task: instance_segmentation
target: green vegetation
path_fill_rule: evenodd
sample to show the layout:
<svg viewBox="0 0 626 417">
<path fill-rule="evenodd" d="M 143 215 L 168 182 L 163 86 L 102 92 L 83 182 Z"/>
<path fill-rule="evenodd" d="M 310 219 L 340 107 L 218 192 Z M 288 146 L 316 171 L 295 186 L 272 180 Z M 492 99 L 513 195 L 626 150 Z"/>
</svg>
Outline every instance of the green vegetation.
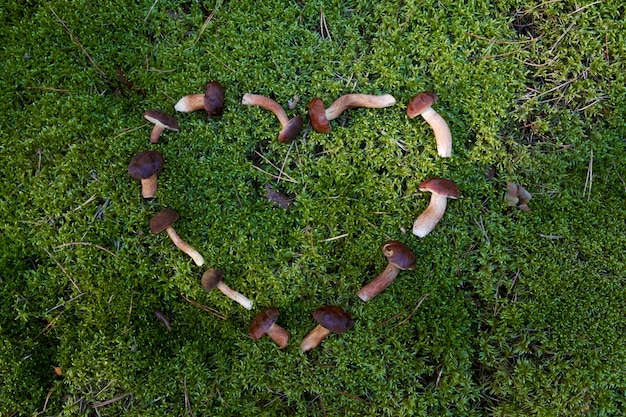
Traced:
<svg viewBox="0 0 626 417">
<path fill-rule="evenodd" d="M 473 1 L 431 0 L 311 2 L 197 1 L 148 0 L 136 5 L 121 1 L 2 1 L 1 7 L 0 232 L 0 416 L 68 415 L 355 416 L 623 416 L 626 409 L 626 234 L 626 8 L 620 1 L 526 0 Z M 239 104 L 245 92 L 269 95 L 283 105 L 300 96 L 289 117 L 305 113 L 308 100 L 319 95 L 327 104 L 344 93 L 394 94 L 399 104 L 387 109 L 352 109 L 333 122 L 331 135 L 319 134 L 306 125 L 302 135 L 289 146 L 275 141 L 280 125 L 268 111 Z M 173 104 L 184 95 L 200 93 L 211 80 L 219 80 L 227 92 L 224 116 L 212 120 L 203 113 L 177 114 L 181 131 L 164 133 L 158 145 L 147 143 L 151 127 L 142 117 L 146 109 L 157 108 L 173 114 Z M 462 191 L 433 232 L 421 240 L 410 234 L 411 225 L 430 199 L 417 188 L 422 179 L 435 176 L 453 179 Z M 379 246 L 388 239 L 401 240 L 416 251 L 419 264 L 366 304 L 354 294 L 387 265 Z M 434 108 L 448 121 L 454 138 L 453 158 L 438 158 L 431 129 L 421 118 L 407 119 L 405 105 L 418 92 L 432 90 L 440 96 Z M 342 335 L 331 335 L 312 352 L 300 353 L 299 342 L 315 325 L 310 313 L 324 304 L 339 304 L 355 318 L 355 328 Z M 133 155 L 148 148 L 161 151 L 165 160 L 156 200 L 145 202 L 126 168 Z M 204 255 L 207 265 L 199 268 L 163 234 L 153 235 L 147 227 L 151 215 L 168 206 L 180 212 L 176 232 Z M 290 344 L 282 351 L 267 337 L 252 342 L 246 333 L 253 314 L 270 305 L 280 309 L 279 324 L 291 332 Z M 252 312 L 199 284 L 207 267 L 220 267 L 229 286 L 255 300 Z M 506 182 L 518 182 L 532 193 L 531 214 L 506 206 Z M 265 195 L 264 184 L 296 198 L 292 209 L 275 208 Z M 164 311 L 173 325 L 169 333 L 153 311 Z"/>
</svg>

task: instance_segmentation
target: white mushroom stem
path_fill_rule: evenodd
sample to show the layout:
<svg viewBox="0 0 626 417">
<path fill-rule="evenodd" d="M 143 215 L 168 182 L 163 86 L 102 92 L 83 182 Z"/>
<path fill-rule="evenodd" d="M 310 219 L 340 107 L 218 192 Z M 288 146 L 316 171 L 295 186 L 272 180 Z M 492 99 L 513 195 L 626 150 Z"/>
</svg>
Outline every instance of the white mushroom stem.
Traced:
<svg viewBox="0 0 626 417">
<path fill-rule="evenodd" d="M 243 307 L 251 311 L 253 302 L 242 294 L 232 289 L 226 284 L 222 280 L 217 284 L 216 288 L 221 291 L 224 295 L 243 306 Z"/>
<path fill-rule="evenodd" d="M 282 348 L 284 348 L 287 346 L 290 335 L 290 333 L 282 327 L 274 323 L 270 327 L 266 332 L 268 336 Z"/>
<path fill-rule="evenodd" d="M 348 94 L 340 97 L 331 104 L 325 111 L 326 118 L 330 121 L 338 118 L 342 112 L 353 107 L 374 108 L 380 108 L 389 107 L 395 105 L 396 101 L 394 97 L 388 94 L 384 95 L 352 94 Z"/>
<path fill-rule="evenodd" d="M 186 112 L 186 113 L 204 109 L 204 100 L 205 94 L 199 93 L 185 96 L 176 103 L 174 107 L 176 111 L 182 112 Z"/>
<path fill-rule="evenodd" d="M 190 256 L 194 261 L 196 265 L 201 266 L 204 264 L 204 259 L 202 255 L 198 251 L 181 239 L 172 226 L 170 226 L 165 229 L 173 243 L 183 252 Z"/>
<path fill-rule="evenodd" d="M 452 148 L 452 139 L 449 127 L 443 117 L 436 112 L 431 106 L 421 113 L 421 115 L 430 126 L 433 130 L 435 137 L 438 154 L 442 157 L 450 157 Z"/>
<path fill-rule="evenodd" d="M 400 269 L 391 263 L 389 263 L 383 272 L 380 274 L 373 280 L 363 287 L 357 292 L 357 296 L 364 301 L 367 301 L 373 298 L 380 293 L 390 285 L 395 279 L 399 275 Z"/>
<path fill-rule="evenodd" d="M 321 325 L 318 324 L 301 342 L 301 351 L 305 352 L 314 348 L 318 346 L 322 341 L 326 337 L 331 333 L 330 331 Z"/>
<path fill-rule="evenodd" d="M 155 123 L 150 135 L 149 141 L 154 144 L 159 143 L 160 137 L 164 130 L 165 130 L 165 126 L 163 124 L 159 123 Z"/>
<path fill-rule="evenodd" d="M 242 98 L 242 104 L 247 105 L 258 106 L 268 110 L 274 113 L 283 127 L 285 127 L 289 122 L 286 112 L 282 106 L 274 100 L 270 98 L 261 95 L 246 93 Z"/>
<path fill-rule="evenodd" d="M 447 197 L 437 195 L 432 193 L 429 205 L 426 209 L 416 220 L 413 225 L 412 233 L 421 238 L 429 234 L 444 215 L 447 204 Z"/>
<path fill-rule="evenodd" d="M 153 198 L 156 194 L 158 186 L 157 183 L 157 174 L 153 174 L 153 175 L 149 177 L 144 179 L 140 179 L 141 186 L 142 190 L 142 197 L 146 199 Z"/>
</svg>

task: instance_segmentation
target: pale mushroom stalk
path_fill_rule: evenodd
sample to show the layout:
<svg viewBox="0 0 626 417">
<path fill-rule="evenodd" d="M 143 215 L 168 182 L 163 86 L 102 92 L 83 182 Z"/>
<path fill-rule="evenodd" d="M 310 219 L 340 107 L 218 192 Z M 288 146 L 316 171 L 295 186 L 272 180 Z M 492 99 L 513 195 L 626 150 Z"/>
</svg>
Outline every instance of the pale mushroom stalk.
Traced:
<svg viewBox="0 0 626 417">
<path fill-rule="evenodd" d="M 252 301 L 242 294 L 232 289 L 226 284 L 221 280 L 215 287 L 222 292 L 226 296 L 234 301 L 238 303 L 246 309 L 251 310 L 253 303 Z"/>
<path fill-rule="evenodd" d="M 275 342 L 282 348 L 286 347 L 288 343 L 290 337 L 290 333 L 282 327 L 276 324 L 272 324 L 266 333 Z"/>
<path fill-rule="evenodd" d="M 331 104 L 325 111 L 326 118 L 330 121 L 338 118 L 345 110 L 356 107 L 369 108 L 383 108 L 392 106 L 396 104 L 395 98 L 389 94 L 381 95 L 357 94 L 347 94 L 340 97 Z"/>
<path fill-rule="evenodd" d="M 420 114 L 431 127 L 434 133 L 438 153 L 440 157 L 451 157 L 452 145 L 452 139 L 451 132 L 444 118 L 431 107 Z"/>
<path fill-rule="evenodd" d="M 167 226 L 165 230 L 175 246 L 188 255 L 192 258 L 196 265 L 201 266 L 204 264 L 204 259 L 202 255 L 195 249 L 187 243 L 180 237 L 172 226 Z"/>
<path fill-rule="evenodd" d="M 286 112 L 281 105 L 271 98 L 260 95 L 247 93 L 242 97 L 242 104 L 247 105 L 258 106 L 268 110 L 274 113 L 283 127 L 285 127 L 289 122 Z"/>
<path fill-rule="evenodd" d="M 242 105 L 258 106 L 274 113 L 278 119 L 282 127 L 282 129 L 278 136 L 278 141 L 282 143 L 288 143 L 292 141 L 297 137 L 301 130 L 303 125 L 303 121 L 301 116 L 297 116 L 290 120 L 282 106 L 274 100 L 265 96 L 247 93 L 242 98 Z"/>
<path fill-rule="evenodd" d="M 142 197 L 146 199 L 154 197 L 158 189 L 157 174 L 154 174 L 149 177 L 144 179 L 140 179 Z"/>
<path fill-rule="evenodd" d="M 318 324 L 310 333 L 305 336 L 301 343 L 301 351 L 305 352 L 314 348 L 318 346 L 323 340 L 325 338 L 331 333 L 328 329 Z"/>
<path fill-rule="evenodd" d="M 429 204 L 425 211 L 419 215 L 413 225 L 412 233 L 421 238 L 430 233 L 441 219 L 446 211 L 447 203 L 447 197 L 445 197 L 433 194 Z"/>
<path fill-rule="evenodd" d="M 363 301 L 367 301 L 379 294 L 391 284 L 399 274 L 400 270 L 399 268 L 391 263 L 389 263 L 383 272 L 379 274 L 376 278 L 363 287 L 357 292 L 357 296 Z"/>
<path fill-rule="evenodd" d="M 204 94 L 198 93 L 200 94 L 193 94 L 182 97 L 174 106 L 175 110 L 181 112 L 192 112 L 204 109 Z"/>
</svg>

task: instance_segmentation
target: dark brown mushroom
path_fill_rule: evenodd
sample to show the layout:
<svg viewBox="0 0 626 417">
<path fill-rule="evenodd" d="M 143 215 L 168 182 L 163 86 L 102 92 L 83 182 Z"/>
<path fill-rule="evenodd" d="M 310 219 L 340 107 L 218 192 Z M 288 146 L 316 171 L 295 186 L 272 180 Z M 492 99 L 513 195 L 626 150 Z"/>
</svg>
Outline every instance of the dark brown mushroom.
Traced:
<svg viewBox="0 0 626 417">
<path fill-rule="evenodd" d="M 290 333 L 282 327 L 275 323 L 278 317 L 279 313 L 278 309 L 274 307 L 270 307 L 259 312 L 253 319 L 249 327 L 249 334 L 252 340 L 259 340 L 265 333 L 281 347 L 279 348 L 285 348 L 290 337 Z"/>
<path fill-rule="evenodd" d="M 176 111 L 183 112 L 191 112 L 204 109 L 209 116 L 216 117 L 222 115 L 224 106 L 225 96 L 224 89 L 218 81 L 208 82 L 206 86 L 204 94 L 194 94 L 185 96 L 176 103 L 174 107 Z"/>
<path fill-rule="evenodd" d="M 151 132 L 149 142 L 155 144 L 159 143 L 160 137 L 162 132 L 166 129 L 178 132 L 179 126 L 178 122 L 176 118 L 163 112 L 159 110 L 153 109 L 145 111 L 144 115 L 145 119 L 154 124 L 154 126 Z"/>
<path fill-rule="evenodd" d="M 384 243 L 381 248 L 388 261 L 388 264 L 384 271 L 357 292 L 357 296 L 364 301 L 370 300 L 387 288 L 395 279 L 401 270 L 411 270 L 415 269 L 416 263 L 416 258 L 415 254 L 408 246 L 401 242 L 392 240 Z"/>
<path fill-rule="evenodd" d="M 224 272 L 220 269 L 216 268 L 210 268 L 202 275 L 201 284 L 206 291 L 210 291 L 216 288 L 229 298 L 238 303 L 248 310 L 252 309 L 253 302 L 242 294 L 233 290 L 227 285 L 223 281 Z"/>
<path fill-rule="evenodd" d="M 326 109 L 322 100 L 318 97 L 314 98 L 309 102 L 308 111 L 312 126 L 315 130 L 321 133 L 330 133 L 331 129 L 329 121 L 336 119 L 347 109 L 358 107 L 367 108 L 383 108 L 395 105 L 396 101 L 394 97 L 388 94 L 382 95 L 356 94 L 347 94 L 340 97 L 336 100 Z"/>
<path fill-rule="evenodd" d="M 434 92 L 422 92 L 414 97 L 409 103 L 407 107 L 407 116 L 412 119 L 420 114 L 431 127 L 435 135 L 436 145 L 439 156 L 444 157 L 450 157 L 452 148 L 452 139 L 449 127 L 443 117 L 436 112 L 431 106 L 438 98 Z"/>
<path fill-rule="evenodd" d="M 430 233 L 443 216 L 446 210 L 448 198 L 457 199 L 460 194 L 459 189 L 455 183 L 449 179 L 439 178 L 429 178 L 421 183 L 419 187 L 420 191 L 426 191 L 431 192 L 431 199 L 429 205 L 423 213 L 419 215 L 413 225 L 412 233 L 421 238 Z"/>
<path fill-rule="evenodd" d="M 351 329 L 354 325 L 353 319 L 339 306 L 324 306 L 314 311 L 313 316 L 315 320 L 319 323 L 310 333 L 306 335 L 301 344 L 301 350 L 305 352 L 318 346 L 323 340 L 327 336 L 332 333 L 339 334 Z"/>
<path fill-rule="evenodd" d="M 274 100 L 265 96 L 255 94 L 245 93 L 242 99 L 242 104 L 254 106 L 258 106 L 270 111 L 275 114 L 283 128 L 278 136 L 278 141 L 282 143 L 289 143 L 297 137 L 303 126 L 303 119 L 299 115 L 290 120 L 282 106 Z"/>
<path fill-rule="evenodd" d="M 158 151 L 148 150 L 136 154 L 131 160 L 128 167 L 128 172 L 131 177 L 140 180 L 141 184 L 143 198 L 149 199 L 155 197 L 157 190 L 157 176 L 164 164 L 164 160 L 162 156 Z"/>
<path fill-rule="evenodd" d="M 149 225 L 151 232 L 157 234 L 164 230 L 165 230 L 172 241 L 181 251 L 185 253 L 193 259 L 196 265 L 201 266 L 204 264 L 204 259 L 198 251 L 181 239 L 172 226 L 173 223 L 179 218 L 179 214 L 175 210 L 169 209 L 164 209 L 153 216 L 150 220 Z"/>
</svg>

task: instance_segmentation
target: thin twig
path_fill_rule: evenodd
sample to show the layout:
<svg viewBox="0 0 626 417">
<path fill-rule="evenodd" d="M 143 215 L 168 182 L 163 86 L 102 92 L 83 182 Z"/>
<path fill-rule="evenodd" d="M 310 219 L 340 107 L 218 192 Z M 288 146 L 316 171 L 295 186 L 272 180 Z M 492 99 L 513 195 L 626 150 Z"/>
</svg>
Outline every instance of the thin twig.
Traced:
<svg viewBox="0 0 626 417">
<path fill-rule="evenodd" d="M 223 0 L 216 5 L 215 9 L 211 11 L 211 12 L 205 21 L 200 31 L 193 44 L 195 45 L 198 41 L 212 20 L 215 14 L 219 9 L 223 1 Z"/>
<path fill-rule="evenodd" d="M 193 415 L 193 411 L 191 405 L 188 393 L 186 381 L 186 377 L 185 379 L 184 377 L 183 382 L 184 398 L 184 402 L 186 410 L 186 415 L 187 413 L 187 412 L 192 415 Z"/>
<path fill-rule="evenodd" d="M 44 316 L 45 315 L 61 307 L 66 305 L 66 304 L 79 298 L 86 294 L 87 293 L 81 293 L 73 297 L 66 301 L 64 301 L 56 306 L 44 312 Z"/>
<path fill-rule="evenodd" d="M 115 257 L 117 257 L 117 255 L 111 251 L 99 245 L 90 243 L 91 242 L 84 242 L 80 241 L 82 242 L 71 242 L 59 245 L 59 246 L 54 247 L 54 249 L 58 249 L 69 246 L 83 245 L 86 246 L 92 246 L 104 251 Z"/>
<path fill-rule="evenodd" d="M 97 408 L 106 406 L 121 400 L 131 395 L 130 393 L 127 393 L 120 396 L 107 400 L 92 404 L 91 408 Z"/>
<path fill-rule="evenodd" d="M 193 305 L 201 309 L 202 310 L 212 314 L 224 320 L 228 319 L 215 310 L 211 308 L 201 304 L 189 298 L 182 294 L 181 293 L 181 297 Z"/>
<path fill-rule="evenodd" d="M 584 197 L 586 193 L 589 201 L 591 194 L 593 178 L 593 148 L 591 148 L 590 151 L 590 158 L 587 172 L 586 179 L 583 191 L 583 197 Z"/>
<path fill-rule="evenodd" d="M 155 0 L 151 7 L 150 8 L 145 18 L 144 17 L 144 22 L 147 22 L 148 18 L 155 7 L 159 0 Z"/>
<path fill-rule="evenodd" d="M 287 163 L 288 157 L 293 146 L 294 142 L 293 141 L 291 142 L 286 154 L 282 165 L 279 172 L 279 178 L 276 182 L 280 182 L 280 178 L 281 179 L 284 172 L 284 169 Z"/>
<path fill-rule="evenodd" d="M 32 86 L 27 86 L 26 89 L 34 89 L 50 91 L 58 92 L 69 93 L 70 91 L 65 89 L 55 88 L 50 87 Z"/>
<path fill-rule="evenodd" d="M 215 60 L 219 62 L 225 67 L 237 75 L 239 74 L 236 70 L 229 66 L 221 60 L 216 55 L 209 51 L 210 50 L 205 49 L 205 52 L 211 55 Z"/>
<path fill-rule="evenodd" d="M 35 176 L 39 177 L 41 173 L 42 151 L 43 152 L 41 147 L 39 147 L 37 151 L 38 160 L 37 169 L 37 175 Z"/>
<path fill-rule="evenodd" d="M 400 322 L 394 326 L 389 329 L 392 330 L 400 326 L 409 320 L 417 310 L 425 299 L 429 296 L 431 295 L 430 291 L 429 293 L 424 294 L 418 301 L 416 305 L 410 314 L 404 319 Z"/>
<path fill-rule="evenodd" d="M 148 122 L 145 123 L 136 127 L 123 130 L 122 132 L 111 138 L 111 140 L 113 140 L 117 138 L 132 132 L 136 130 L 141 129 L 151 124 Z"/>
<path fill-rule="evenodd" d="M 48 250 L 44 248 L 44 250 L 50 257 L 59 267 L 68 278 L 76 290 L 80 293 L 82 293 L 82 292 L 75 282 L 71 277 L 66 270 L 61 264 Z"/>
<path fill-rule="evenodd" d="M 106 75 L 95 62 L 80 41 L 75 37 L 66 24 L 57 14 L 51 7 L 50 9 L 58 21 L 71 38 L 74 43 L 77 44 L 87 58 L 96 69 L 109 84 L 112 83 L 107 79 Z"/>
<path fill-rule="evenodd" d="M 326 239 L 319 241 L 322 242 L 328 242 L 340 239 L 345 237 L 349 235 L 349 233 L 345 233 L 345 234 L 340 235 Z"/>
<path fill-rule="evenodd" d="M 506 41 L 488 38 L 475 34 L 469 32 L 465 32 L 467 35 L 493 43 L 500 44 L 523 44 L 531 42 L 535 42 L 541 39 L 542 35 L 538 37 L 532 39 L 520 41 Z"/>
<path fill-rule="evenodd" d="M 256 169 L 263 173 L 272 177 L 278 180 L 282 179 L 284 181 L 295 183 L 297 184 L 298 182 L 296 180 L 284 178 L 280 178 L 279 176 L 272 174 L 268 172 L 253 164 L 252 166 Z"/>
</svg>

